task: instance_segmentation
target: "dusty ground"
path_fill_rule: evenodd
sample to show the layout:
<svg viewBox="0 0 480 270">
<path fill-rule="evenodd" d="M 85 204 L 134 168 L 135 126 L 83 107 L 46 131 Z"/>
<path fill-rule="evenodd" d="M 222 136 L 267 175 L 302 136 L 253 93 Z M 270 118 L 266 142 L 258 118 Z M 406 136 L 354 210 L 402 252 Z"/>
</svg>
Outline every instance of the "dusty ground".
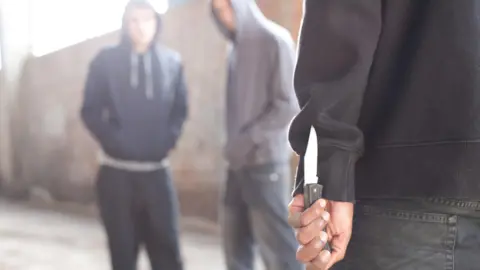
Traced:
<svg viewBox="0 0 480 270">
<path fill-rule="evenodd" d="M 59 270 L 63 269 L 76 270 L 108 270 L 108 256 L 105 247 L 105 241 L 102 229 L 95 218 L 76 215 L 49 210 L 42 210 L 19 204 L 0 200 L 0 270 Z M 188 231 L 184 231 L 182 238 L 183 253 L 186 261 L 186 270 L 220 270 L 224 269 L 222 256 L 218 239 L 214 234 Z M 140 270 L 149 270 L 144 255 L 140 262 Z"/>
</svg>

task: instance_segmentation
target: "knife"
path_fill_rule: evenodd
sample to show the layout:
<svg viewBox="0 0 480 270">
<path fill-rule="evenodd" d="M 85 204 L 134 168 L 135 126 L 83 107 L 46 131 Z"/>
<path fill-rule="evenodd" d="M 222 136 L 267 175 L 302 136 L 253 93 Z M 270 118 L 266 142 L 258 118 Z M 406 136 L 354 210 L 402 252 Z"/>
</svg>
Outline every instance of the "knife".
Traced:
<svg viewBox="0 0 480 270">
<path fill-rule="evenodd" d="M 311 206 L 318 200 L 322 198 L 323 189 L 322 185 L 318 184 L 317 171 L 318 154 L 317 135 L 315 129 L 311 126 L 308 142 L 306 151 L 304 159 L 304 204 L 305 210 Z M 327 241 L 324 248 L 330 251 L 330 247 Z"/>
</svg>

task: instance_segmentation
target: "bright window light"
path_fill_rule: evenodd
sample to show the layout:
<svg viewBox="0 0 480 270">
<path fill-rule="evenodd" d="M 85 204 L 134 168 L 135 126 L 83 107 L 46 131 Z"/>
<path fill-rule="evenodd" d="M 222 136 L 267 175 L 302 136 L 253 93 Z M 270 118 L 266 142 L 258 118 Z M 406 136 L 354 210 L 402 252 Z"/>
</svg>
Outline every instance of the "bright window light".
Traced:
<svg viewBox="0 0 480 270">
<path fill-rule="evenodd" d="M 118 30 L 121 25 L 121 18 L 126 4 L 129 0 L 33 0 L 32 3 L 32 52 L 34 56 L 42 56 L 89 39 L 96 37 Z M 153 0 L 152 2 L 158 11 L 162 13 L 166 12 L 168 8 L 168 0 Z"/>
</svg>

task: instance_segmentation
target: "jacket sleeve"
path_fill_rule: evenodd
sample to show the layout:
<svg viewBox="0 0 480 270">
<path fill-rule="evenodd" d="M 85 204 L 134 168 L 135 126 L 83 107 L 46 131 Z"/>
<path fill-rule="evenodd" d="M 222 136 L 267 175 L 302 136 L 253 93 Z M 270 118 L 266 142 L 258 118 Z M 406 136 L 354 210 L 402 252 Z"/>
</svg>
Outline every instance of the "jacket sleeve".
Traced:
<svg viewBox="0 0 480 270">
<path fill-rule="evenodd" d="M 108 109 L 107 105 L 108 95 L 108 91 L 105 72 L 103 68 L 100 53 L 91 63 L 89 69 L 84 90 L 84 95 L 83 104 L 81 110 L 81 116 L 85 125 L 90 132 L 97 140 L 105 151 L 109 152 L 111 150 L 116 148 L 115 141 L 116 143 L 116 131 L 114 126 L 106 119 L 105 114 Z"/>
<path fill-rule="evenodd" d="M 273 135 L 285 131 L 292 119 L 299 109 L 295 97 L 293 86 L 293 77 L 295 62 L 295 54 L 293 40 L 289 40 L 289 42 L 279 41 L 283 43 L 278 44 L 274 60 L 271 64 L 273 68 L 272 69 L 270 84 L 270 100 L 262 113 L 249 124 L 244 132 L 244 140 L 251 140 L 250 145 L 254 146 L 266 140 Z M 242 146 L 247 144 L 238 144 Z"/>
<path fill-rule="evenodd" d="M 172 110 L 170 114 L 170 127 L 169 140 L 167 144 L 169 148 L 167 152 L 174 148 L 181 134 L 183 126 L 188 114 L 188 107 L 187 88 L 184 76 L 183 67 L 184 66 L 180 66 L 179 70 L 174 83 L 175 87 L 175 93 L 173 101 Z"/>
<path fill-rule="evenodd" d="M 298 97 L 303 106 L 302 111 L 292 122 L 290 134 L 294 128 L 301 127 L 302 131 L 296 130 L 297 134 L 304 134 L 296 137 L 301 142 L 291 142 L 294 149 L 300 156 L 300 163 L 298 168 L 294 194 L 303 193 L 303 156 L 308 140 L 308 131 L 312 124 L 316 130 L 318 138 L 318 182 L 324 186 L 324 197 L 331 200 L 352 202 L 355 200 L 354 175 L 355 164 L 363 151 L 363 134 L 357 125 L 370 71 L 382 26 L 382 0 L 361 1 L 355 0 L 306 0 L 304 17 L 299 46 L 299 53 L 295 76 L 295 86 Z M 309 97 L 308 102 L 303 101 L 305 96 Z"/>
</svg>

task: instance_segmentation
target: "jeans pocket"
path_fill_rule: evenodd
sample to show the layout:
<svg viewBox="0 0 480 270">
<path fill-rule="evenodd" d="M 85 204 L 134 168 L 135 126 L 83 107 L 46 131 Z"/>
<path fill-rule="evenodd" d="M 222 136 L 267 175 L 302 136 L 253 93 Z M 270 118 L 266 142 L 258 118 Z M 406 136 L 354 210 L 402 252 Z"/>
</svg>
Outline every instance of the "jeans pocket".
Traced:
<svg viewBox="0 0 480 270">
<path fill-rule="evenodd" d="M 445 267 L 452 264 L 449 257 L 452 253 L 455 236 L 454 230 L 455 224 L 452 224 L 452 216 L 442 214 L 422 212 L 413 210 L 404 210 L 400 207 L 396 208 L 386 208 L 379 206 L 357 205 L 354 221 L 352 236 L 345 261 L 346 269 L 364 270 L 404 270 L 419 269 L 426 270 L 449 269 Z"/>
<path fill-rule="evenodd" d="M 265 165 L 253 168 L 251 168 L 245 172 L 245 179 L 243 193 L 243 197 L 248 204 L 253 207 L 274 208 L 283 207 L 287 205 L 288 183 L 283 167 L 276 165 Z"/>
</svg>

